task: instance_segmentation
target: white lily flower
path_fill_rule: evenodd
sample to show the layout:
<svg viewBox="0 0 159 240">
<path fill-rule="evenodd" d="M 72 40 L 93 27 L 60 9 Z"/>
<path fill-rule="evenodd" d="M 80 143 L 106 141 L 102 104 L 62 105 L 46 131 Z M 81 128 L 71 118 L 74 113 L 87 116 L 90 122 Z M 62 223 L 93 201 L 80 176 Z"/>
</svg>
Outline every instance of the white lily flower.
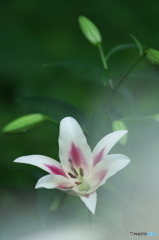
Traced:
<svg viewBox="0 0 159 240">
<path fill-rule="evenodd" d="M 96 191 L 99 187 L 105 183 L 107 179 L 126 166 L 130 161 L 130 160 L 127 156 L 119 154 L 114 154 L 108 155 L 108 153 L 111 149 L 128 131 L 122 130 L 113 132 L 109 134 L 100 140 L 92 152 L 88 144 L 85 136 L 80 126 L 74 118 L 70 117 L 66 117 L 60 121 L 59 148 L 59 156 L 61 163 L 51 158 L 45 156 L 39 155 L 34 155 L 24 156 L 16 159 L 14 162 L 23 163 L 34 165 L 44 170 L 49 173 L 49 174 L 39 179 L 37 183 L 35 188 L 43 188 L 52 189 L 56 188 L 70 194 L 79 196 L 91 212 L 94 214 L 95 212 L 97 197 Z"/>
</svg>

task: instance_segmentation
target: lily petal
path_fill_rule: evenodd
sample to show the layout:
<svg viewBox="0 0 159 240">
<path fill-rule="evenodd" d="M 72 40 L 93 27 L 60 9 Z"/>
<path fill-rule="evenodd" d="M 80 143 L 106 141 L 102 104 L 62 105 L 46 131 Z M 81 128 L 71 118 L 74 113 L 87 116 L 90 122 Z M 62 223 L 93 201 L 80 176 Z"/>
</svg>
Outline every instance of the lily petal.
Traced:
<svg viewBox="0 0 159 240">
<path fill-rule="evenodd" d="M 61 162 L 62 166 L 66 172 L 70 171 L 70 166 L 69 159 L 71 159 L 73 163 L 73 164 L 76 168 L 81 167 L 86 173 L 91 168 L 92 164 L 92 162 L 90 158 L 91 156 L 91 150 L 88 144 L 85 136 L 80 126 L 77 122 L 76 120 L 71 117 L 67 117 L 63 119 L 62 120 L 60 124 L 59 147 L 59 155 Z"/>
<path fill-rule="evenodd" d="M 54 175 L 50 174 L 48 175 L 47 175 L 39 179 L 35 187 L 36 188 L 43 188 L 52 189 L 57 188 L 64 189 L 72 187 L 73 183 L 68 179 L 64 177 L 59 175 Z"/>
<path fill-rule="evenodd" d="M 93 154 L 93 166 L 94 166 L 102 160 L 108 153 L 111 149 L 128 131 L 124 130 L 120 130 L 109 134 L 100 140 L 96 146 L 95 147 L 92 154 Z"/>
<path fill-rule="evenodd" d="M 92 213 L 94 214 L 95 213 L 97 198 L 97 193 L 95 192 L 92 193 L 88 195 L 82 196 L 80 196 L 81 199 Z"/>
<path fill-rule="evenodd" d="M 51 158 L 41 155 L 28 155 L 30 156 L 26 156 L 20 157 L 14 160 L 14 162 L 29 164 L 36 166 L 48 172 L 53 174 L 58 175 L 66 176 L 66 175 L 60 163 L 57 161 Z"/>
<path fill-rule="evenodd" d="M 130 161 L 130 160 L 127 156 L 120 154 L 111 154 L 113 155 L 109 155 L 95 166 L 91 175 L 90 180 L 91 184 L 92 182 L 90 191 L 94 191 L 95 190 L 100 186 L 104 184 L 105 184 L 106 180 L 113 175 L 119 171 L 127 165 Z"/>
</svg>

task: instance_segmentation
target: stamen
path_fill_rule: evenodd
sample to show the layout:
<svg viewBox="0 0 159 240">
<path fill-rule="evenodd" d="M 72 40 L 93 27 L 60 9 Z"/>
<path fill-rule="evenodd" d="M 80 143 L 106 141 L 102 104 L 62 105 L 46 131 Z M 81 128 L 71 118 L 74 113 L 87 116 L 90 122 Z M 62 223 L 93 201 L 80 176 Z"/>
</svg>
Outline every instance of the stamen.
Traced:
<svg viewBox="0 0 159 240">
<path fill-rule="evenodd" d="M 83 169 L 80 167 L 79 171 L 80 169 L 80 174 L 83 178 L 84 174 Z"/>
<path fill-rule="evenodd" d="M 73 167 L 71 167 L 72 170 L 75 175 L 78 176 L 78 174 L 75 168 Z"/>
<path fill-rule="evenodd" d="M 75 182 L 75 184 L 79 185 L 83 183 L 81 182 Z"/>
<path fill-rule="evenodd" d="M 63 187 L 63 189 L 72 189 L 74 187 Z"/>
<path fill-rule="evenodd" d="M 72 166 L 73 164 L 73 158 L 69 158 L 68 161 L 69 161 Z"/>
<path fill-rule="evenodd" d="M 73 173 L 68 172 L 68 174 L 71 178 L 75 178 L 77 177 L 72 174 Z"/>
</svg>

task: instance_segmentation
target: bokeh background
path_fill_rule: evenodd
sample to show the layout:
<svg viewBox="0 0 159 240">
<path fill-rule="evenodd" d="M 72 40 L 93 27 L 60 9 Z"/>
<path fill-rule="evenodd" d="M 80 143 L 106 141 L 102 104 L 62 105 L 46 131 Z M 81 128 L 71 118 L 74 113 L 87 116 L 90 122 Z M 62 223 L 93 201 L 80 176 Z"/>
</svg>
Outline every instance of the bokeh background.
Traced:
<svg viewBox="0 0 159 240">
<path fill-rule="evenodd" d="M 23 102 L 24 98 L 35 96 L 47 96 L 62 100 L 80 109 L 91 124 L 92 134 L 89 140 L 92 147 L 105 134 L 112 131 L 111 124 L 102 110 L 107 102 L 110 92 L 106 87 L 92 81 L 85 80 L 71 71 L 65 69 L 53 67 L 45 68 L 42 64 L 56 62 L 83 62 L 101 66 L 100 58 L 97 49 L 90 44 L 83 36 L 79 27 L 77 19 L 81 15 L 88 16 L 99 28 L 103 37 L 103 46 L 105 53 L 117 44 L 134 42 L 129 35 L 130 33 L 137 37 L 145 47 L 159 49 L 159 32 L 158 27 L 159 17 L 158 13 L 159 2 L 155 0 L 150 1 L 100 0 L 96 1 L 50 0 L 45 1 L 39 0 L 8 0 L 0 2 L 0 29 L 1 33 L 0 56 L 1 60 L 0 69 L 0 108 L 1 114 L 0 129 L 13 120 L 23 115 L 33 112 L 33 109 L 27 108 Z M 152 65 L 145 59 L 134 71 L 125 83 L 133 98 L 132 106 L 124 99 L 121 93 L 117 93 L 113 102 L 115 109 L 114 120 L 134 114 L 145 117 L 137 121 L 130 120 L 127 124 L 129 131 L 128 143 L 123 147 L 118 144 L 112 152 L 122 153 L 130 157 L 131 161 L 130 165 L 111 179 L 108 184 L 98 191 L 101 201 L 100 205 L 106 216 L 104 224 L 100 219 L 95 219 L 94 225 L 101 234 L 101 239 L 121 239 L 129 239 L 129 231 L 150 232 L 159 232 L 159 209 L 158 205 L 159 199 L 158 184 L 159 152 L 158 147 L 159 125 L 158 121 L 149 121 L 147 117 L 159 113 L 159 67 Z M 80 231 L 82 231 L 81 222 L 85 223 L 84 230 L 88 221 L 86 214 L 74 216 L 70 205 L 65 213 L 54 211 L 48 211 L 55 196 L 61 193 L 44 190 L 34 190 L 37 179 L 45 174 L 42 170 L 26 165 L 13 163 L 14 159 L 20 156 L 34 154 L 41 154 L 58 159 L 58 126 L 45 124 L 39 128 L 29 132 L 12 136 L 1 134 L 0 181 L 0 239 L 21 239 L 37 232 L 45 230 L 53 225 L 58 229 L 61 225 L 66 229 L 66 222 L 79 220 Z M 109 63 L 110 68 L 120 69 L 122 74 L 131 66 L 138 57 L 137 49 L 133 49 L 120 54 L 116 54 Z M 84 207 L 78 200 L 72 202 L 71 197 L 67 197 L 73 206 Z"/>
</svg>

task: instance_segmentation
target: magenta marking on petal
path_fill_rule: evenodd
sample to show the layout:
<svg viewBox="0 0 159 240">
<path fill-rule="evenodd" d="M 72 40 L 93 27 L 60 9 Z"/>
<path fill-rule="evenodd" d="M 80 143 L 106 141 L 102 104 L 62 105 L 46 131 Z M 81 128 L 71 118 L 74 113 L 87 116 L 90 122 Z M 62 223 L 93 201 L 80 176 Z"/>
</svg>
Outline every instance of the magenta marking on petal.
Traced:
<svg viewBox="0 0 159 240">
<path fill-rule="evenodd" d="M 73 163 L 76 167 L 81 166 L 81 164 L 83 161 L 84 160 L 83 157 L 81 150 L 77 147 L 76 146 L 73 142 L 71 145 L 71 149 L 69 154 L 72 159 L 73 159 Z"/>
<path fill-rule="evenodd" d="M 53 174 L 57 175 L 61 175 L 65 177 L 67 177 L 64 171 L 58 167 L 57 166 L 44 164 L 44 165 L 50 169 Z"/>
<path fill-rule="evenodd" d="M 85 195 L 84 197 L 88 198 L 88 200 L 91 194 L 87 194 L 89 195 Z"/>
<path fill-rule="evenodd" d="M 101 182 L 104 178 L 105 177 L 107 172 L 108 172 L 108 169 L 104 169 L 100 171 L 99 174 L 99 181 Z"/>
<path fill-rule="evenodd" d="M 93 166 L 97 165 L 96 164 L 102 160 L 104 154 L 105 146 L 99 153 L 95 155 L 93 162 Z"/>
</svg>

